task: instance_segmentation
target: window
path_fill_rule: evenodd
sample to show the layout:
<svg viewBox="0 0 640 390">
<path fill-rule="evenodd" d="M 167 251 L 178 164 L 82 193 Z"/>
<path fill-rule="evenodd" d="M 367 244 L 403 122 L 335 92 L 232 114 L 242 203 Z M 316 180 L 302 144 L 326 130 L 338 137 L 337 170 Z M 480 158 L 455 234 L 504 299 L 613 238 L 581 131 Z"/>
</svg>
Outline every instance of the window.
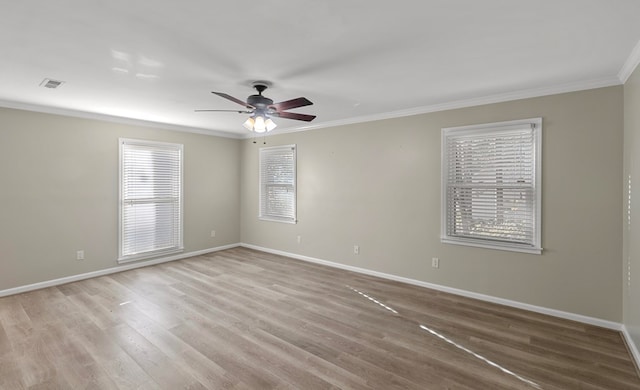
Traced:
<svg viewBox="0 0 640 390">
<path fill-rule="evenodd" d="M 182 251 L 183 247 L 182 230 L 182 161 L 183 145 L 127 139 L 120 139 L 120 223 L 119 262 L 124 262 Z"/>
<path fill-rule="evenodd" d="M 259 152 L 259 218 L 263 220 L 296 223 L 296 145 L 287 145 L 283 146 L 261 148 Z"/>
<path fill-rule="evenodd" d="M 541 254 L 541 217 L 541 118 L 525 120 L 442 129 L 442 212 L 441 231 L 441 242 Z"/>
</svg>

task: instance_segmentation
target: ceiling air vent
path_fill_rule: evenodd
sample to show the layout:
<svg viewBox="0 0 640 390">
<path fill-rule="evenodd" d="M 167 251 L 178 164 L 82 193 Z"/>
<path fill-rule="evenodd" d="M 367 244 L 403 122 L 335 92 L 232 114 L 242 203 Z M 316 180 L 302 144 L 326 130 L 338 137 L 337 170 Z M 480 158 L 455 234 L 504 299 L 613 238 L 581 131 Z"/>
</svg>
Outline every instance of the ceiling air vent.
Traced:
<svg viewBox="0 0 640 390">
<path fill-rule="evenodd" d="M 64 81 L 60 81 L 46 78 L 40 83 L 41 88 L 42 87 L 53 89 L 55 89 L 59 87 L 63 84 L 64 84 Z"/>
</svg>

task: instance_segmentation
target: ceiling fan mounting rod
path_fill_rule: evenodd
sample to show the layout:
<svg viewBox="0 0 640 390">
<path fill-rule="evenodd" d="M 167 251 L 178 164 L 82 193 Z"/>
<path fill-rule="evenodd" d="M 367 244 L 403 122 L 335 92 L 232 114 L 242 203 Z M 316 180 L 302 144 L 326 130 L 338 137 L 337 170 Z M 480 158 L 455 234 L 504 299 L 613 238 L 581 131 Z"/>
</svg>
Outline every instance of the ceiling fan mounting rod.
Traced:
<svg viewBox="0 0 640 390">
<path fill-rule="evenodd" d="M 257 90 L 259 95 L 262 96 L 262 92 L 267 89 L 267 87 L 263 85 L 256 85 L 254 88 Z"/>
<path fill-rule="evenodd" d="M 262 92 L 264 91 L 271 86 L 272 86 L 272 83 L 267 81 L 262 80 L 258 80 L 253 82 L 252 85 L 258 92 L 259 95 L 262 96 Z"/>
</svg>

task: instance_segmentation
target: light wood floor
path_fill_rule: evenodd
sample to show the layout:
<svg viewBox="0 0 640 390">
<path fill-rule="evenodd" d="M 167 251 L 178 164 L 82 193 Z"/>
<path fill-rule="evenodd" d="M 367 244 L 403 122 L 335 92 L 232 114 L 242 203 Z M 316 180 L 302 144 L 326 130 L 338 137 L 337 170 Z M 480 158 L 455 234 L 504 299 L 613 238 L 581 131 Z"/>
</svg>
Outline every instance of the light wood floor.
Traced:
<svg viewBox="0 0 640 390">
<path fill-rule="evenodd" d="M 389 389 L 640 389 L 640 381 L 620 334 L 614 331 L 344 271 L 241 248 L 59 286 L 0 299 L 0 389 L 12 389 Z"/>
</svg>

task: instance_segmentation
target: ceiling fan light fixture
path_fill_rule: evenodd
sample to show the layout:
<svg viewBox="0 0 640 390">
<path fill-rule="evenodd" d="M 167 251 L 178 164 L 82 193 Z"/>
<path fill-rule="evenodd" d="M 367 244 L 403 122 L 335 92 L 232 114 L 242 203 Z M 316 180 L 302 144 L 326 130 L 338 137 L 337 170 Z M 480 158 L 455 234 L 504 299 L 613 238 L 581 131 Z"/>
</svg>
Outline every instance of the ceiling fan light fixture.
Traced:
<svg viewBox="0 0 640 390">
<path fill-rule="evenodd" d="M 243 124 L 244 127 L 250 131 L 258 133 L 262 133 L 271 131 L 277 127 L 276 123 L 270 118 L 259 115 L 253 115 L 246 120 Z"/>
<path fill-rule="evenodd" d="M 262 133 L 266 132 L 266 128 L 265 121 L 264 117 L 263 117 L 259 115 L 255 117 L 254 130 L 254 131 L 258 133 Z"/>
<path fill-rule="evenodd" d="M 252 131 L 254 130 L 254 124 L 255 122 L 253 118 L 251 117 L 249 117 L 243 124 L 243 125 L 247 130 Z"/>
<path fill-rule="evenodd" d="M 270 118 L 266 118 L 268 119 L 265 122 L 265 124 L 267 132 L 269 132 L 276 128 L 277 126 L 275 122 Z"/>
</svg>

